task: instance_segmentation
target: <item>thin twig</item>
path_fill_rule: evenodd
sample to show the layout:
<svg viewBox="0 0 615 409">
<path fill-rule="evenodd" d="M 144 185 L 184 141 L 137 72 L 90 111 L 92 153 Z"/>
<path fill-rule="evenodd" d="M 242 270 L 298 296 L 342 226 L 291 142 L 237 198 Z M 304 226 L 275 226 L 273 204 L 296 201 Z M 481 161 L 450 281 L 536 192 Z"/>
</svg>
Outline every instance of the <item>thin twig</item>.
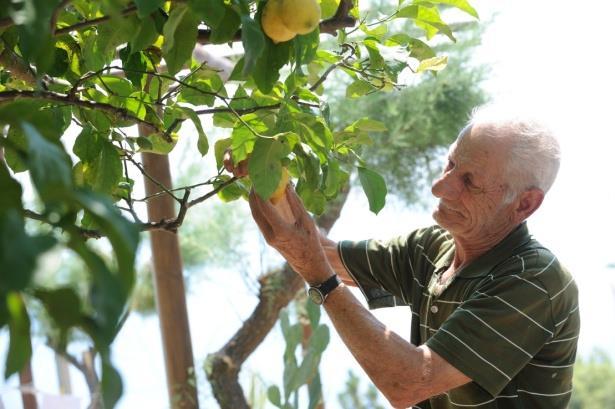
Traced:
<svg viewBox="0 0 615 409">
<path fill-rule="evenodd" d="M 213 196 L 223 189 L 224 188 L 230 185 L 239 179 L 236 177 L 232 177 L 232 178 L 226 181 L 221 184 L 216 188 L 204 195 L 200 197 L 189 202 L 187 205 L 188 208 L 192 207 L 197 204 L 202 202 Z"/>
<path fill-rule="evenodd" d="M 172 197 L 176 201 L 181 204 L 181 200 L 176 196 L 166 187 L 150 175 L 139 162 L 134 159 L 131 154 L 125 151 L 125 155 L 128 159 L 130 161 L 140 170 L 142 174 L 163 191 Z"/>
<path fill-rule="evenodd" d="M 73 31 L 77 31 L 86 28 L 92 27 L 108 21 L 111 19 L 111 16 L 108 15 L 88 20 L 87 20 L 68 26 L 56 29 L 54 35 L 60 35 L 69 33 Z M 120 11 L 119 15 L 123 16 L 127 16 L 133 14 L 137 11 L 137 5 L 132 5 Z"/>
<path fill-rule="evenodd" d="M 50 28 L 52 36 L 54 35 L 57 27 L 57 21 L 58 17 L 61 12 L 70 2 L 70 0 L 62 0 L 54 10 L 50 20 Z"/>
</svg>

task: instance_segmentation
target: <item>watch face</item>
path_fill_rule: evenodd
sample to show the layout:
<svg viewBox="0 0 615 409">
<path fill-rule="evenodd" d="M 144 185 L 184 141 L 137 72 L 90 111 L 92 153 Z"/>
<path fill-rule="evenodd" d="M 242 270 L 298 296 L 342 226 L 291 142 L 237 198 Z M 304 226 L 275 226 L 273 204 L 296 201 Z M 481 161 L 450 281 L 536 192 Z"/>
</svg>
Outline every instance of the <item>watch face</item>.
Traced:
<svg viewBox="0 0 615 409">
<path fill-rule="evenodd" d="M 319 290 L 315 288 L 309 288 L 308 291 L 308 295 L 311 300 L 316 304 L 320 305 L 324 302 L 323 296 Z"/>
</svg>

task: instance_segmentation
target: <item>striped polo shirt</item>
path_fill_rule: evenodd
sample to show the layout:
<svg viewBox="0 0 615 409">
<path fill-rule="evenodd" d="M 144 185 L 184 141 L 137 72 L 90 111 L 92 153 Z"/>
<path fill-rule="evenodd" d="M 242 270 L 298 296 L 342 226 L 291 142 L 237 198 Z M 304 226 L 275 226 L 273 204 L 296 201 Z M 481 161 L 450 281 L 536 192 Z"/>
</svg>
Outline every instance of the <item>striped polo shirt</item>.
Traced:
<svg viewBox="0 0 615 409">
<path fill-rule="evenodd" d="M 577 287 L 570 273 L 562 266 L 554 255 L 530 236 L 526 223 L 522 223 L 501 242 L 468 265 L 459 270 L 451 284 L 437 297 L 430 290 L 430 283 L 449 267 L 454 255 L 454 244 L 450 235 L 438 225 L 417 230 L 408 235 L 389 240 L 341 241 L 338 247 L 340 258 L 366 298 L 370 308 L 390 306 L 409 306 L 412 314 L 410 341 L 415 345 L 425 344 L 473 381 L 467 384 L 433 397 L 414 406 L 422 409 L 467 408 L 566 408 L 572 392 L 572 375 L 580 326 Z"/>
</svg>

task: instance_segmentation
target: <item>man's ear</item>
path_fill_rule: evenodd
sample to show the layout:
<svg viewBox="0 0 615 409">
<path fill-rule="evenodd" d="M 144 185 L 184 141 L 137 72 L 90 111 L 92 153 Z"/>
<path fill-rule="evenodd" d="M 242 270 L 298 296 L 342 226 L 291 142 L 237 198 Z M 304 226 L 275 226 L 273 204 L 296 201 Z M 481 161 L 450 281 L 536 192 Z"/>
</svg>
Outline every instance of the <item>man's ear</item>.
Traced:
<svg viewBox="0 0 615 409">
<path fill-rule="evenodd" d="M 522 192 L 518 199 L 518 205 L 515 211 L 519 220 L 522 221 L 526 219 L 538 209 L 542 203 L 545 195 L 543 191 L 538 188 L 531 188 L 523 192 Z"/>
</svg>

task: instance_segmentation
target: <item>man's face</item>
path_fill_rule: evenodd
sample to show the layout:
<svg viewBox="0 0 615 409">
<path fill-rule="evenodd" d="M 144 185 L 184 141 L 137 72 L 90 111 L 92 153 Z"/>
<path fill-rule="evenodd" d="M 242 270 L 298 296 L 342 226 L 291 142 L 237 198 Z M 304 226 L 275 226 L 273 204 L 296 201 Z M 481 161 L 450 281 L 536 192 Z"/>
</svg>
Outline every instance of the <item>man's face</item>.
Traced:
<svg viewBox="0 0 615 409">
<path fill-rule="evenodd" d="M 508 186 L 505 179 L 505 169 L 509 147 L 509 142 L 504 138 L 494 138 L 485 135 L 477 125 L 470 129 L 451 146 L 447 164 L 440 178 L 433 183 L 432 192 L 440 201 L 433 213 L 434 220 L 458 239 L 483 241 L 490 235 L 496 235 L 514 223 L 514 202 L 506 204 L 504 203 Z"/>
</svg>

